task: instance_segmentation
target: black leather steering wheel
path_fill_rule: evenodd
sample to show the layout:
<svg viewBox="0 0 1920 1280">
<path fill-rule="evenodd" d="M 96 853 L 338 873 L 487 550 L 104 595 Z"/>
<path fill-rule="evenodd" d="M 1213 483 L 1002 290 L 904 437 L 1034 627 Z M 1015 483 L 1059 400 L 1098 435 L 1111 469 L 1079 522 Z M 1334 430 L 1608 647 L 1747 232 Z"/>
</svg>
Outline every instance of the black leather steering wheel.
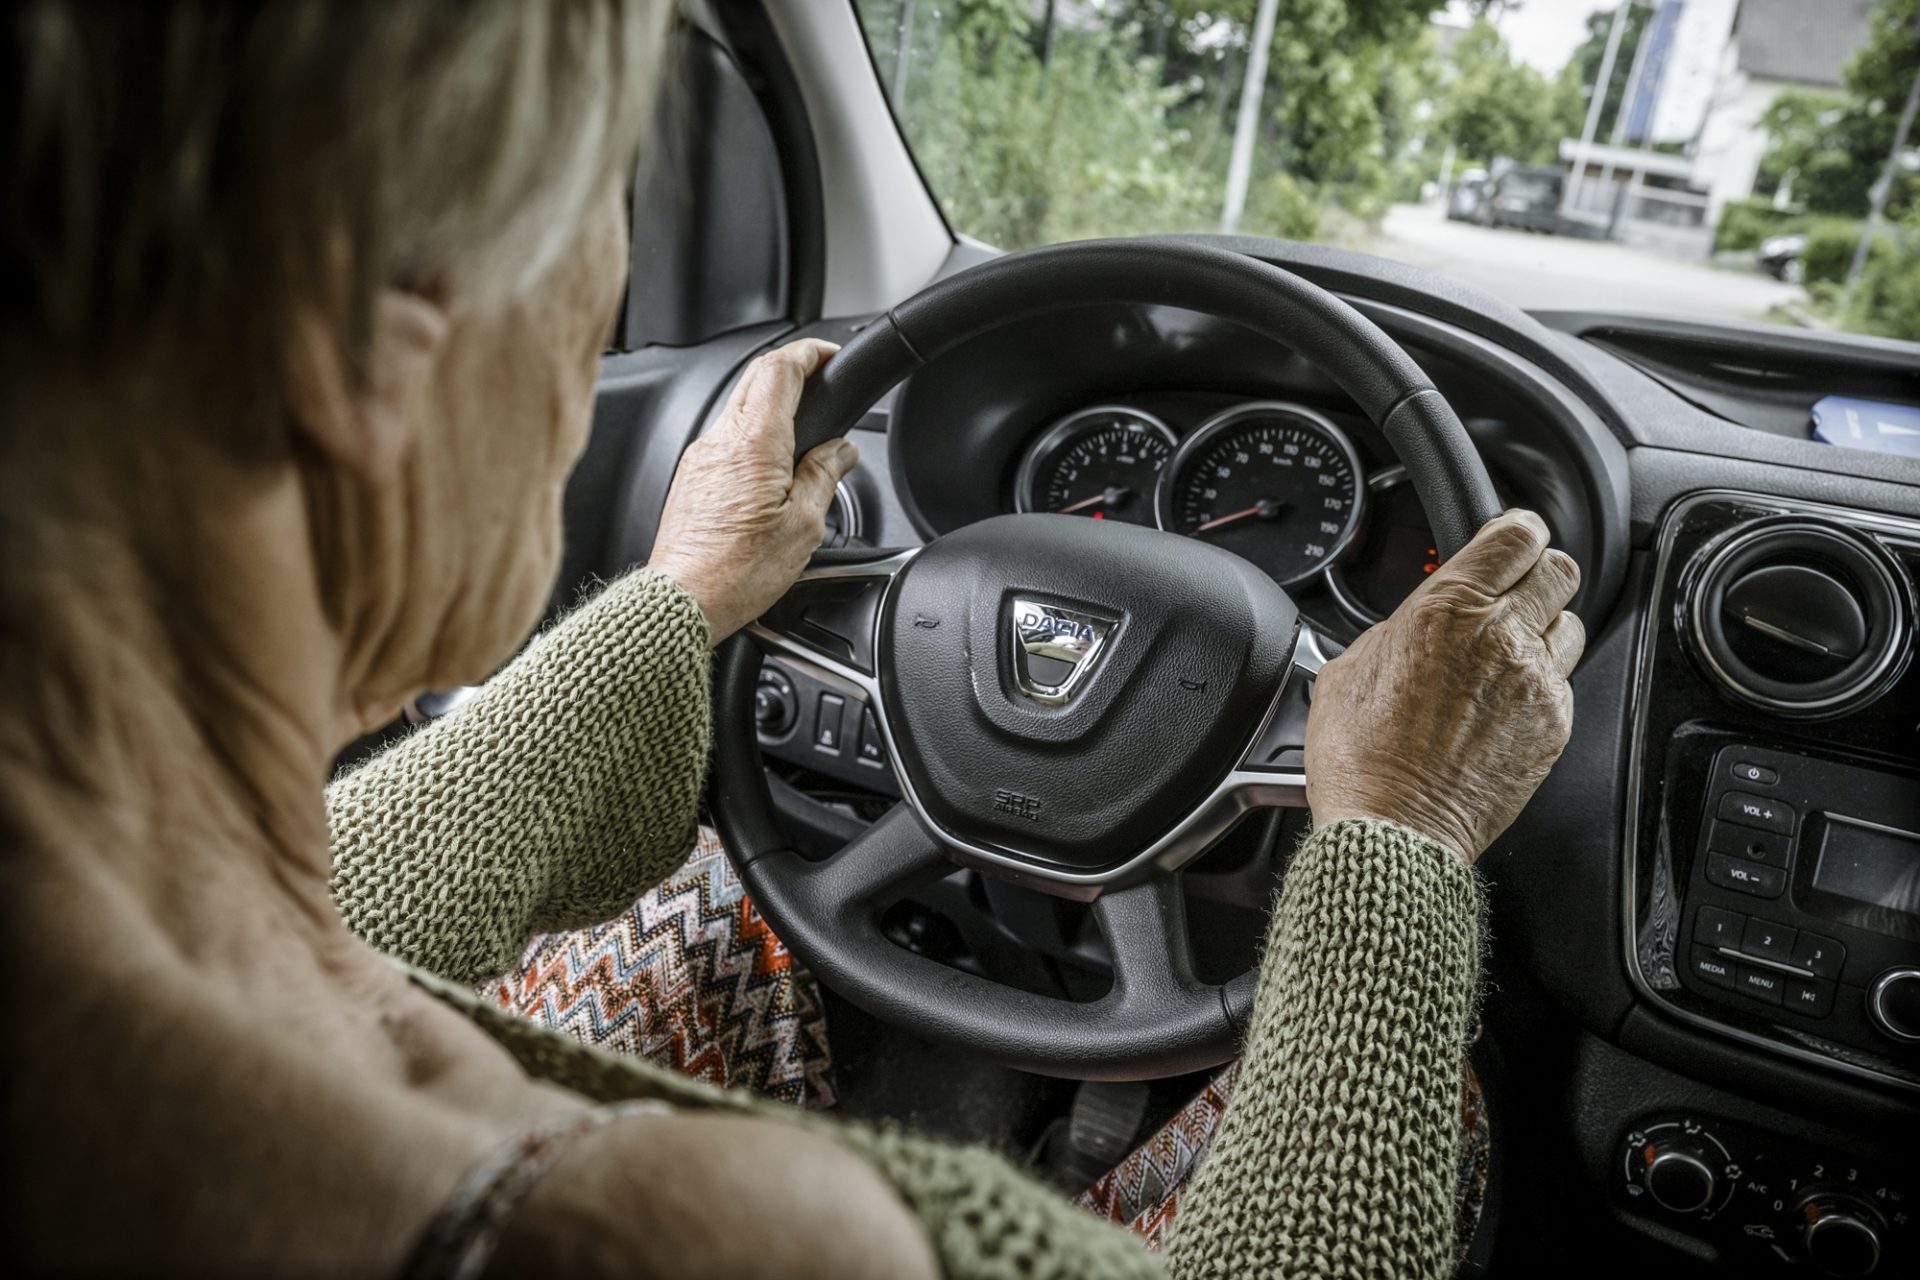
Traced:
<svg viewBox="0 0 1920 1280">
<path fill-rule="evenodd" d="M 1179 888 L 1173 875 L 1252 807 L 1305 804 L 1304 733 L 1310 684 L 1326 653 L 1283 590 L 1245 560 L 1199 540 L 1120 523 L 1031 514 L 994 517 L 912 550 L 823 552 L 779 606 L 720 650 L 716 674 L 715 821 L 753 900 L 787 946 L 830 987 L 882 1019 L 1026 1070 L 1078 1078 L 1146 1079 L 1214 1066 L 1231 1058 L 1255 988 L 1253 971 L 1216 986 L 1195 978 Z M 795 423 L 801 452 L 848 429 L 886 391 L 923 364 L 994 325 L 1048 310 L 1095 303 L 1160 304 L 1215 314 L 1287 345 L 1336 381 L 1387 435 L 1448 555 L 1501 509 L 1483 463 L 1456 415 L 1405 352 L 1350 306 L 1285 270 L 1224 249 L 1161 239 L 1081 242 L 999 258 L 934 285 L 860 331 L 807 388 Z M 1033 994 L 937 963 L 889 942 L 877 923 L 881 909 L 914 887 L 951 873 L 959 863 L 1090 904 L 1114 961 L 1110 991 L 1090 1003 Z M 871 712 L 905 799 L 839 852 L 816 862 L 790 849 L 778 825 L 758 750 L 752 702 L 764 651 L 798 664 Z"/>
</svg>

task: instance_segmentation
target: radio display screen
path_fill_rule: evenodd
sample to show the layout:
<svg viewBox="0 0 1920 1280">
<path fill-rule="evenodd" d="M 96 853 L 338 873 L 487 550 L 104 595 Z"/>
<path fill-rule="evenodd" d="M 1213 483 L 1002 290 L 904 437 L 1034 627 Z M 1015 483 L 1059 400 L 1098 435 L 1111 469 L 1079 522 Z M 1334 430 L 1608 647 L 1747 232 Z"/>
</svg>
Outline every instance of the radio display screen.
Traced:
<svg viewBox="0 0 1920 1280">
<path fill-rule="evenodd" d="M 1812 878 L 1813 889 L 1873 910 L 1867 914 L 1885 931 L 1906 934 L 1920 926 L 1920 834 L 1905 832 L 1829 812 L 1826 817 L 1824 838 Z M 1876 927 L 1861 919 L 1863 927 Z"/>
</svg>

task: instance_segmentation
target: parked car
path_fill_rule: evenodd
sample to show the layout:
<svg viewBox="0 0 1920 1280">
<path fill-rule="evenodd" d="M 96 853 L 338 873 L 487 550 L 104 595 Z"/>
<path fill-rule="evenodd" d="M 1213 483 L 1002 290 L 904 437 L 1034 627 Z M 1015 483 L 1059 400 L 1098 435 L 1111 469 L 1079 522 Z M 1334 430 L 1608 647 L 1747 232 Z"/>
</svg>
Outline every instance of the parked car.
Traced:
<svg viewBox="0 0 1920 1280">
<path fill-rule="evenodd" d="M 1565 184 L 1565 174 L 1559 169 L 1546 166 L 1514 165 L 1498 172 L 1492 177 L 1479 221 L 1488 226 L 1510 226 L 1533 231 L 1558 232 L 1561 221 L 1559 211 Z"/>
<path fill-rule="evenodd" d="M 1450 189 L 1446 213 L 1448 220 L 1465 221 L 1477 221 L 1481 210 L 1485 204 L 1489 175 L 1485 169 L 1474 168 L 1464 171 Z"/>
<path fill-rule="evenodd" d="M 1758 267 L 1776 279 L 1791 283 L 1801 283 L 1804 279 L 1804 256 L 1807 240 L 1805 233 L 1794 232 L 1773 236 L 1763 241 L 1758 248 L 1755 260 Z"/>
</svg>

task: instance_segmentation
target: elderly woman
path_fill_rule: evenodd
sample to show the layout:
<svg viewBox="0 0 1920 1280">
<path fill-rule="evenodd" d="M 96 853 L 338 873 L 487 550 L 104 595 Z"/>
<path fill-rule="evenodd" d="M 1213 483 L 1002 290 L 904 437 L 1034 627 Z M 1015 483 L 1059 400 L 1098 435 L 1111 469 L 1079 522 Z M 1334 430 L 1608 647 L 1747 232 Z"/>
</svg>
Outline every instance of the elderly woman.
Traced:
<svg viewBox="0 0 1920 1280">
<path fill-rule="evenodd" d="M 4 215 L 0 217 L 0 609 L 0 782 L 10 994 L 8 1168 L 17 1216 L 5 1248 L 32 1271 L 199 1274 L 832 1276 L 1439 1275 L 1449 1268 L 1455 1082 L 1475 980 L 1477 896 L 1469 863 L 1517 812 L 1564 744 L 1580 627 L 1564 612 L 1575 574 L 1531 515 L 1505 516 L 1322 675 L 1308 742 L 1317 828 L 1298 852 L 1278 907 L 1236 1099 L 1162 1258 L 986 1155 L 779 1108 L 579 1046 L 383 957 L 347 925 L 441 973 L 469 976 L 505 963 L 530 932 L 606 915 L 685 852 L 707 735 L 706 651 L 775 600 L 805 561 L 851 447 L 832 443 L 791 465 L 791 412 L 828 347 L 802 343 L 754 364 L 717 427 L 682 462 L 652 567 L 616 583 L 509 666 L 476 704 L 349 779 L 322 799 L 333 754 L 421 689 L 485 678 L 535 620 L 557 557 L 561 484 L 585 437 L 595 368 L 624 274 L 621 191 L 653 80 L 663 5 L 621 0 L 525 5 L 271 0 L 248 5 L 23 3 L 5 19 Z M 1354 1035 L 1380 1000 L 1361 975 L 1385 959 L 1413 1013 L 1390 1040 Z M 1324 1081 L 1358 1082 L 1395 1115 L 1334 1107 Z"/>
</svg>

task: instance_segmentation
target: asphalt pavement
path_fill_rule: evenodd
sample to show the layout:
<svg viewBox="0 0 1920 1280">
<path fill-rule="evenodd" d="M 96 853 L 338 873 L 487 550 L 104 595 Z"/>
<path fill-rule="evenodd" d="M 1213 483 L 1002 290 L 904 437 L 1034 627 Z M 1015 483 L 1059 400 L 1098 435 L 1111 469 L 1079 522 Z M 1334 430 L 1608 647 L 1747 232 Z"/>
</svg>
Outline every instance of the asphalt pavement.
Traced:
<svg viewBox="0 0 1920 1280">
<path fill-rule="evenodd" d="M 1761 273 L 1727 269 L 1669 258 L 1618 243 L 1585 240 L 1449 221 L 1438 204 L 1393 206 L 1383 222 L 1380 234 L 1362 247 L 1369 251 L 1459 279 L 1525 309 L 1636 310 L 1728 320 L 1764 321 L 1769 307 L 1804 296 L 1798 286 L 1781 283 Z"/>
</svg>

